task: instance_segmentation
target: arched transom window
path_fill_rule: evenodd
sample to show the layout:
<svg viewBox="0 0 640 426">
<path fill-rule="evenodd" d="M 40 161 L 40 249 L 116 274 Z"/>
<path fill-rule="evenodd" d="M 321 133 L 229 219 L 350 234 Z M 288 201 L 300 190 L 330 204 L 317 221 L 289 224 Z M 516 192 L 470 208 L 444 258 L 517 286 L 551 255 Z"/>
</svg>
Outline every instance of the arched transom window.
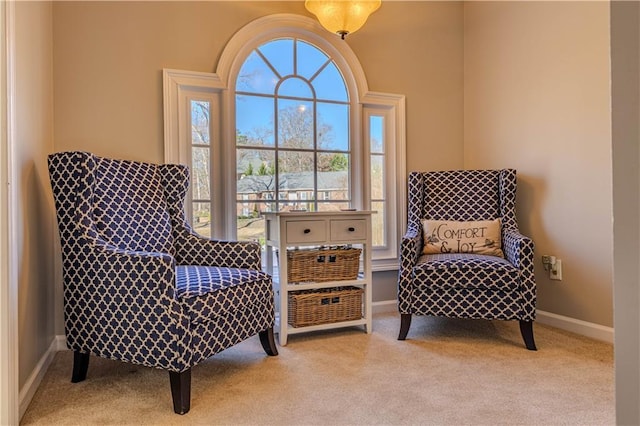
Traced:
<svg viewBox="0 0 640 426">
<path fill-rule="evenodd" d="M 266 42 L 252 51 L 245 60 L 237 76 L 235 95 L 237 192 L 238 234 L 240 238 L 249 236 L 243 234 L 245 219 L 261 216 L 261 212 L 290 210 L 322 211 L 349 208 L 351 202 L 350 167 L 352 160 L 350 137 L 350 98 L 344 79 L 334 61 L 324 52 L 309 42 L 295 38 L 284 38 Z"/>
</svg>

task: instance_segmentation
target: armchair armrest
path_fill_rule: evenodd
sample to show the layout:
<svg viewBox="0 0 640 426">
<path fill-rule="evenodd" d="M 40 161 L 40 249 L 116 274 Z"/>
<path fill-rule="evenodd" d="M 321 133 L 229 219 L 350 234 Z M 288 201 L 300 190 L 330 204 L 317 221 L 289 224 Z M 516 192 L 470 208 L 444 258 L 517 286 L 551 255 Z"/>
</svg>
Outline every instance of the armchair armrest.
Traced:
<svg viewBox="0 0 640 426">
<path fill-rule="evenodd" d="M 526 271 L 530 267 L 533 273 L 534 250 L 534 246 L 533 242 L 530 238 L 520 234 L 518 230 L 514 229 L 505 229 L 503 232 L 503 249 L 505 257 L 509 262 L 522 271 Z"/>
<path fill-rule="evenodd" d="M 167 253 L 144 252 L 118 249 L 98 239 L 87 239 L 82 246 L 82 252 L 77 254 L 75 261 L 81 263 L 81 267 L 75 269 L 74 275 L 65 277 L 65 299 L 73 303 L 65 303 L 65 313 L 68 345 L 71 349 L 100 356 L 147 366 L 179 371 L 187 367 L 183 357 L 172 357 L 157 353 L 157 348 L 166 347 L 178 354 L 187 352 L 189 337 L 189 317 L 184 314 L 180 303 L 175 294 L 175 259 Z"/>
<path fill-rule="evenodd" d="M 199 265 L 229 267 L 258 270 L 261 270 L 261 249 L 258 243 L 246 241 L 231 241 L 215 240 L 203 237 L 192 231 L 184 229 L 178 236 L 175 241 L 176 253 L 176 262 L 180 265 Z"/>
<path fill-rule="evenodd" d="M 422 232 L 418 227 L 410 225 L 405 234 L 401 239 L 400 253 L 401 257 L 400 269 L 412 268 L 416 264 L 421 252 L 423 242 L 422 241 Z"/>
<path fill-rule="evenodd" d="M 175 291 L 175 260 L 170 254 L 164 253 L 126 250 L 114 247 L 99 240 L 92 244 L 88 244 L 85 253 L 87 258 L 92 260 L 92 265 L 86 265 L 90 268 L 77 271 L 78 274 L 83 273 L 82 282 L 85 286 L 73 286 L 77 290 L 81 288 L 88 293 L 93 290 L 100 289 L 107 291 L 111 289 L 122 296 L 126 293 L 139 296 L 125 302 L 130 307 L 142 308 L 158 305 L 164 310 L 180 312 L 180 307 L 176 300 Z"/>
<path fill-rule="evenodd" d="M 536 303 L 537 293 L 534 272 L 534 244 L 531 239 L 519 233 L 518 229 L 507 229 L 503 231 L 503 251 L 507 260 L 520 270 L 520 281 L 522 296 L 523 310 L 524 314 L 521 319 L 527 321 L 534 320 L 536 316 Z"/>
<path fill-rule="evenodd" d="M 409 224 L 407 231 L 401 240 L 400 253 L 400 264 L 398 278 L 398 305 L 400 314 L 410 314 L 412 305 L 411 301 L 413 290 L 411 285 L 412 279 L 411 280 L 412 270 L 420 255 L 420 251 L 422 247 L 422 234 L 421 229 L 417 226 Z"/>
</svg>

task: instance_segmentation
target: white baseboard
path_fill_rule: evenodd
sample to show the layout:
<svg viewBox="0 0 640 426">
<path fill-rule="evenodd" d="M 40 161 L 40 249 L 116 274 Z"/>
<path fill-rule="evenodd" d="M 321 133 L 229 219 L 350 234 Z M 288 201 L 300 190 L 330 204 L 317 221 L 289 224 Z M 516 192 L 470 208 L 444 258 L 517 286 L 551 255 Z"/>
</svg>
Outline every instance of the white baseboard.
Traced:
<svg viewBox="0 0 640 426">
<path fill-rule="evenodd" d="M 43 355 L 22 388 L 19 390 L 19 418 L 21 419 L 29 405 L 45 374 L 47 371 L 57 351 L 66 349 L 66 340 L 64 336 L 56 336 L 52 341 L 49 347 Z"/>
<path fill-rule="evenodd" d="M 372 313 L 374 314 L 379 313 L 398 312 L 398 304 L 397 300 L 385 300 L 387 301 L 372 302 Z"/>
<path fill-rule="evenodd" d="M 587 337 L 613 344 L 614 342 L 614 328 L 608 327 L 544 311 L 538 309 L 536 321 L 540 323 L 578 334 Z M 372 303 L 372 311 L 374 314 L 378 313 L 397 312 L 397 300 L 386 300 Z"/>
<path fill-rule="evenodd" d="M 537 310 L 537 316 L 536 321 L 540 323 L 578 334 L 587 337 L 613 344 L 614 342 L 614 328 L 588 322 L 540 310 Z"/>
<path fill-rule="evenodd" d="M 57 347 L 56 348 L 57 351 L 61 351 L 68 350 L 68 348 L 66 344 L 66 336 L 64 335 L 57 335 L 56 338 Z"/>
</svg>

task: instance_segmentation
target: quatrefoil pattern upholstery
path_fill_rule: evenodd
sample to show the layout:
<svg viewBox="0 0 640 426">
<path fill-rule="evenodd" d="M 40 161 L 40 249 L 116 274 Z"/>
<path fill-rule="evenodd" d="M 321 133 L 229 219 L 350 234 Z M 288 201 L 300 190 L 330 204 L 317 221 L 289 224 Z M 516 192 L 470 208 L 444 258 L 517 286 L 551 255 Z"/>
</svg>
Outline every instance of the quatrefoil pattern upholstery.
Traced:
<svg viewBox="0 0 640 426">
<path fill-rule="evenodd" d="M 49 155 L 49 170 L 60 232 L 64 293 L 64 315 L 67 346 L 74 351 L 181 373 L 218 352 L 274 326 L 274 309 L 271 277 L 260 270 L 260 245 L 250 242 L 216 241 L 204 238 L 195 233 L 185 219 L 184 199 L 189 183 L 188 168 L 178 165 L 159 165 L 102 158 L 83 152 L 66 152 Z"/>
<path fill-rule="evenodd" d="M 536 288 L 533 269 L 534 245 L 531 239 L 520 234 L 515 215 L 516 171 L 511 169 L 498 170 L 465 170 L 410 173 L 408 185 L 408 224 L 407 231 L 401 242 L 401 260 L 398 283 L 399 310 L 401 314 L 444 316 L 458 318 L 493 319 L 531 321 L 535 320 Z M 423 239 L 421 218 L 439 220 L 472 221 L 502 219 L 502 245 L 505 258 L 477 254 L 455 253 L 422 255 Z"/>
</svg>

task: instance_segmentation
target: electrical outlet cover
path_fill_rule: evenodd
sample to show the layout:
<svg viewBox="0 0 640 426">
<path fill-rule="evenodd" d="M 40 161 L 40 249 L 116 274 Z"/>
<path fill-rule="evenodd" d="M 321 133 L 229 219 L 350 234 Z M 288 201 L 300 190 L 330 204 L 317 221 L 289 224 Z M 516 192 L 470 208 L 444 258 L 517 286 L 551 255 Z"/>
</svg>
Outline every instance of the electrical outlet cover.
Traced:
<svg viewBox="0 0 640 426">
<path fill-rule="evenodd" d="M 562 279 L 562 262 L 560 259 L 556 259 L 556 261 L 554 267 L 549 271 L 550 279 L 552 280 L 556 280 L 561 281 Z"/>
</svg>

